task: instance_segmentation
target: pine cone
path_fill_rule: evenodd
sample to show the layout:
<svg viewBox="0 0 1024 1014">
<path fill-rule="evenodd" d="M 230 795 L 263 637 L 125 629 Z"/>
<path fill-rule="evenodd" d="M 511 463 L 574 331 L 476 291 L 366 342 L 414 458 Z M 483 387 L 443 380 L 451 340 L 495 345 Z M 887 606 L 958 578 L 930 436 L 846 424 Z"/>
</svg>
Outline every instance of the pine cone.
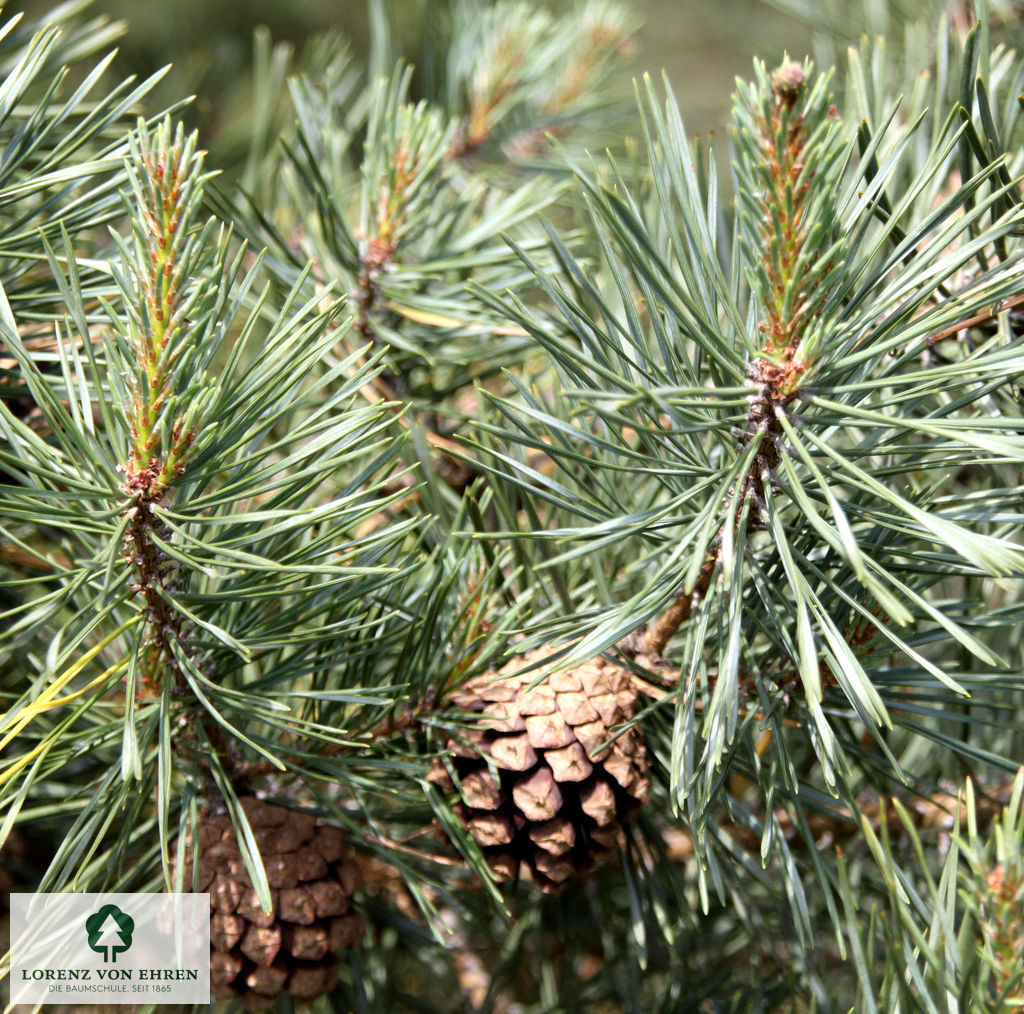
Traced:
<svg viewBox="0 0 1024 1014">
<path fill-rule="evenodd" d="M 622 818 L 648 798 L 650 784 L 646 752 L 640 730 L 635 726 L 601 749 L 612 737 L 611 728 L 635 715 L 636 697 L 629 671 L 598 656 L 571 670 L 547 674 L 542 666 L 517 676 L 512 673 L 553 654 L 555 648 L 544 648 L 514 659 L 497 673 L 489 672 L 469 681 L 452 696 L 453 705 L 482 715 L 478 727 L 448 742 L 460 787 L 461 800 L 455 807 L 501 882 L 516 879 L 524 862 L 544 891 L 558 891 L 574 872 L 586 869 L 615 850 Z M 430 777 L 443 784 L 448 775 L 438 760 Z M 488 769 L 487 758 L 500 772 L 496 784 Z"/>
<path fill-rule="evenodd" d="M 358 945 L 365 931 L 361 915 L 350 911 L 350 896 L 360 886 L 358 866 L 345 856 L 342 832 L 307 815 L 247 797 L 240 799 L 258 843 L 271 889 L 273 911 L 264 914 L 243 861 L 231 819 L 225 811 L 206 810 L 199 821 L 199 890 L 211 893 L 211 988 L 217 997 L 241 996 L 250 1010 L 271 1008 L 282 990 L 303 1002 L 329 991 L 337 980 L 335 951 Z M 192 841 L 186 851 L 186 881 L 191 873 Z"/>
</svg>

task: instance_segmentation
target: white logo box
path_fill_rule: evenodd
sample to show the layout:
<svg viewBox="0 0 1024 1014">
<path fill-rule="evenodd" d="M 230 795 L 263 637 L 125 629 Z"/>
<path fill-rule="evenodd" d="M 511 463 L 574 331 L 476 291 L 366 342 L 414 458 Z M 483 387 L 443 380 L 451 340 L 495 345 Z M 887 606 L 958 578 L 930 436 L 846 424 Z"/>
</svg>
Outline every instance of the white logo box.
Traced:
<svg viewBox="0 0 1024 1014">
<path fill-rule="evenodd" d="M 10 999 L 12 1004 L 189 1004 L 210 1002 L 209 894 L 125 893 L 93 894 L 11 894 L 11 942 Z"/>
</svg>

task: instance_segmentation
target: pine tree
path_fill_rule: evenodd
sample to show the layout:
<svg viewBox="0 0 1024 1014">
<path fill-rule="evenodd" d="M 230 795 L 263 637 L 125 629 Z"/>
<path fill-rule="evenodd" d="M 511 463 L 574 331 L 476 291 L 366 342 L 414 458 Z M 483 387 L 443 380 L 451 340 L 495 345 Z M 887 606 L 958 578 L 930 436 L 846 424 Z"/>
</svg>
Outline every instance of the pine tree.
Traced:
<svg viewBox="0 0 1024 1014">
<path fill-rule="evenodd" d="M 420 52 L 402 53 L 391 7 L 370 3 L 374 37 L 365 66 L 334 36 L 311 44 L 289 82 L 287 116 L 270 94 L 285 61 L 263 38 L 251 153 L 240 181 L 218 180 L 177 109 L 140 112 L 150 83 L 106 86 L 105 34 L 74 5 L 0 38 L 6 109 L 0 191 L 11 208 L 0 267 L 0 609 L 0 800 L 6 876 L 26 891 L 198 890 L 211 894 L 212 983 L 220 1005 L 355 1011 L 1018 1011 L 1021 1007 L 1024 745 L 1013 720 L 1024 690 L 1022 492 L 1022 58 L 1013 48 L 1010 6 L 970 12 L 868 5 L 852 24 L 890 32 L 834 57 L 851 26 L 848 5 L 810 7 L 820 59 L 758 63 L 734 94 L 727 153 L 689 135 L 668 84 L 638 83 L 638 138 L 593 154 L 630 121 L 617 76 L 636 20 L 608 0 L 584 0 L 562 16 L 527 0 L 452 3 L 423 27 Z"/>
</svg>

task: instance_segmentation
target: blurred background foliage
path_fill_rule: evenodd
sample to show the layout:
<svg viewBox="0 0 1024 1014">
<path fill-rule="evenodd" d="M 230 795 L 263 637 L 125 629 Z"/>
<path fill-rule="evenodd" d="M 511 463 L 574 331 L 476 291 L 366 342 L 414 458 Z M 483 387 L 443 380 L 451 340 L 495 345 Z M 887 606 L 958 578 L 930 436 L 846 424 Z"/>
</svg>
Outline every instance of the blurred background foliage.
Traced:
<svg viewBox="0 0 1024 1014">
<path fill-rule="evenodd" d="M 151 101 L 171 104 L 185 94 L 195 94 L 195 101 L 184 115 L 188 125 L 200 128 L 202 142 L 211 153 L 210 163 L 230 172 L 241 164 L 249 140 L 243 129 L 253 97 L 254 30 L 264 25 L 274 43 L 289 43 L 296 55 L 310 38 L 326 32 L 339 32 L 359 55 L 368 48 L 369 22 L 366 3 L 349 0 L 182 0 L 160 3 L 133 0 L 94 0 L 89 14 L 128 22 L 115 66 L 123 73 L 148 74 L 170 62 L 174 66 Z M 811 34 L 800 20 L 759 0 L 638 0 L 632 6 L 641 17 L 635 62 L 622 72 L 628 77 L 643 71 L 668 74 L 691 131 L 710 133 L 725 124 L 736 75 L 748 76 L 754 54 L 774 65 L 785 51 L 800 58 L 811 50 Z M 414 55 L 423 24 L 444 5 L 436 0 L 398 0 L 400 48 Z M 7 13 L 43 14 L 53 5 L 46 0 L 8 4 Z M 551 4 L 555 10 L 569 7 L 567 0 Z"/>
</svg>

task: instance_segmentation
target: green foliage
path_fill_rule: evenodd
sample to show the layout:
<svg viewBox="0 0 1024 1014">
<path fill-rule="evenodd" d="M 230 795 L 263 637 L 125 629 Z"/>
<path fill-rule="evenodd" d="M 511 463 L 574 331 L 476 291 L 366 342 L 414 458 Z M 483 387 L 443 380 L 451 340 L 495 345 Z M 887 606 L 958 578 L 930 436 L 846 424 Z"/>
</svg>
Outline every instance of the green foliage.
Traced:
<svg viewBox="0 0 1024 1014">
<path fill-rule="evenodd" d="M 601 123 L 601 113 L 614 112 L 619 100 L 613 83 L 618 58 L 632 50 L 631 34 L 637 28 L 635 14 L 610 0 L 578 0 L 563 16 L 555 18 L 547 9 L 516 0 L 481 7 L 466 0 L 454 4 L 452 36 L 443 91 L 447 108 L 466 112 L 459 150 L 472 154 L 484 149 L 502 152 L 516 162 L 533 161 L 546 150 L 545 134 L 564 135 L 571 127 L 586 127 Z"/>
<path fill-rule="evenodd" d="M 126 148 L 125 132 L 142 99 L 160 77 L 160 73 L 137 85 L 131 78 L 108 87 L 103 80 L 115 53 L 97 56 L 120 36 L 123 26 L 107 24 L 102 18 L 79 26 L 73 19 L 86 3 L 66 3 L 37 25 L 24 25 L 20 17 L 9 18 L 0 28 L 0 73 L 4 77 L 0 98 L 0 144 L 5 152 L 0 167 L 0 205 L 4 210 L 0 244 L 0 273 L 8 299 L 31 321 L 35 313 L 52 313 L 56 288 L 47 278 L 48 264 L 39 236 L 52 243 L 64 232 L 87 239 L 91 232 L 120 215 L 120 171 Z"/>
<path fill-rule="evenodd" d="M 369 4 L 374 39 L 364 66 L 337 36 L 310 45 L 282 96 L 290 54 L 260 34 L 256 107 L 241 186 L 215 181 L 197 141 L 169 116 L 135 119 L 151 82 L 106 86 L 107 60 L 80 70 L 111 37 L 67 6 L 31 33 L 11 24 L 0 42 L 0 203 L 11 210 L 0 230 L 0 697 L 0 836 L 36 834 L 48 859 L 32 890 L 192 889 L 199 871 L 174 862 L 212 802 L 227 805 L 259 900 L 269 908 L 272 888 L 240 800 L 253 791 L 344 828 L 368 875 L 360 903 L 372 926 L 322 1010 L 538 1011 L 1007 1010 L 1020 1006 L 1023 796 L 1024 739 L 1012 720 L 1022 700 L 1022 343 L 1021 56 L 992 40 L 996 25 L 918 19 L 899 40 L 865 42 L 832 71 L 788 60 L 737 85 L 730 129 L 734 199 L 723 198 L 713 149 L 688 135 L 676 103 L 645 78 L 638 89 L 640 144 L 586 158 L 621 109 L 615 74 L 634 23 L 628 9 L 595 0 L 558 15 L 537 3 L 446 6 L 409 64 L 391 5 Z M 541 644 L 564 669 L 603 653 L 629 669 L 644 700 L 634 718 L 652 762 L 653 798 L 626 827 L 618 859 L 547 898 L 525 883 L 501 888 L 460 811 L 433 783 L 473 716 L 451 706 L 452 691 Z"/>
<path fill-rule="evenodd" d="M 358 336 L 389 346 L 390 368 L 403 393 L 427 403 L 466 383 L 466 370 L 483 371 L 505 362 L 523 345 L 522 339 L 493 333 L 498 326 L 463 298 L 467 276 L 486 286 L 520 284 L 522 276 L 500 234 L 516 230 L 551 200 L 550 184 L 529 183 L 507 197 L 490 190 L 482 180 L 462 177 L 450 154 L 458 124 L 425 103 L 408 102 L 409 73 L 400 72 L 373 88 L 361 150 L 354 168 L 337 145 L 354 131 L 337 120 L 347 106 L 330 102 L 325 90 L 307 91 L 308 82 L 296 84 L 295 94 L 301 132 L 289 160 L 300 188 L 294 199 L 302 253 L 314 259 L 320 279 L 337 279 L 351 294 Z"/>
<path fill-rule="evenodd" d="M 536 217 L 560 195 L 550 178 L 525 177 L 522 166 L 509 178 L 509 151 L 548 151 L 547 133 L 568 139 L 620 102 L 608 83 L 627 46 L 634 19 L 617 5 L 592 0 L 562 19 L 522 3 L 456 4 L 445 32 L 448 57 L 444 70 L 422 84 L 428 98 L 412 100 L 413 66 L 387 66 L 367 82 L 344 43 L 324 38 L 305 55 L 305 69 L 289 83 L 295 118 L 294 132 L 267 163 L 279 168 L 278 202 L 237 212 L 255 241 L 268 244 L 277 275 L 289 279 L 311 258 L 317 281 L 334 281 L 350 293 L 358 335 L 388 346 L 389 377 L 401 395 L 431 409 L 472 379 L 485 380 L 498 368 L 514 364 L 528 350 L 524 337 L 467 296 L 467 280 L 494 291 L 522 287 L 529 279 L 506 244 L 507 235 L 529 248 L 536 246 Z M 372 45 L 374 59 L 394 49 L 392 30 L 382 13 Z"/>
<path fill-rule="evenodd" d="M 933 870 L 911 812 L 896 803 L 893 819 L 883 823 L 881 837 L 864 824 L 872 849 L 883 864 L 906 869 L 891 893 L 889 910 L 873 909 L 867 919 L 860 915 L 845 862 L 840 861 L 841 890 L 850 922 L 853 949 L 859 969 L 857 1010 L 874 1011 L 962 1010 L 1013 1011 L 1020 1005 L 1021 959 L 1024 947 L 1019 917 L 1021 882 L 1020 844 L 1024 830 L 1021 807 L 1024 778 L 1019 772 L 1004 799 L 978 796 L 971 780 L 967 781 L 964 794 L 950 808 L 943 823 L 953 834 L 943 833 L 941 868 Z"/>
<path fill-rule="evenodd" d="M 266 293 L 251 293 L 259 263 L 240 273 L 243 250 L 199 212 L 205 180 L 195 141 L 163 124 L 152 135 L 141 125 L 128 170 L 135 233 L 110 264 L 122 298 L 104 303 L 105 326 L 98 336 L 90 326 L 77 276 L 58 278 L 69 316 L 54 325 L 62 372 L 52 379 L 40 371 L 22 342 L 11 307 L 4 306 L 3 338 L 54 437 L 47 441 L 2 407 L 6 446 L 0 455 L 13 484 L 3 487 L 0 514 L 4 539 L 24 547 L 40 565 L 32 598 L 8 612 L 5 646 L 20 651 L 31 675 L 10 701 L 8 742 L 16 734 L 24 749 L 5 764 L 2 793 L 13 817 L 35 787 L 78 765 L 78 742 L 89 742 L 93 775 L 124 800 L 134 796 L 133 782 L 158 788 L 160 826 L 187 811 L 202 758 L 217 757 L 209 772 L 227 791 L 229 758 L 210 750 L 227 736 L 283 770 L 279 738 L 299 734 L 325 743 L 340 739 L 351 695 L 331 681 L 332 660 L 345 653 L 354 607 L 402 574 L 394 558 L 413 522 L 361 534 L 359 528 L 381 510 L 380 477 L 398 449 L 388 405 L 357 404 L 375 365 L 351 357 L 322 370 L 337 305 L 304 303 L 295 291 L 267 320 Z M 91 851 L 99 847 L 110 819 L 110 799 L 79 773 L 80 810 L 73 839 Z M 118 874 L 106 861 L 82 869 L 80 853 L 67 845 L 48 883 L 83 886 Z M 121 823 L 116 848 L 125 848 L 136 834 L 138 815 Z M 387 688 L 371 685 L 354 698 L 388 703 Z M 172 791 L 171 748 L 177 769 L 189 779 L 181 793 Z"/>
<path fill-rule="evenodd" d="M 787 65 L 743 88 L 734 116 L 737 207 L 734 225 L 719 213 L 713 162 L 688 140 L 671 99 L 664 110 L 649 85 L 642 103 L 651 182 L 635 188 L 615 169 L 578 172 L 601 250 L 596 267 L 575 258 L 551 233 L 559 274 L 533 265 L 555 312 L 488 294 L 545 347 L 558 370 L 559 399 L 525 387 L 512 397 L 491 399 L 500 415 L 477 445 L 495 479 L 550 507 L 544 538 L 562 548 L 551 567 L 629 539 L 637 565 L 613 572 L 619 589 L 603 607 L 584 600 L 535 639 L 586 633 L 570 654 L 579 661 L 603 649 L 663 651 L 680 675 L 665 752 L 671 802 L 693 827 L 703 881 L 722 898 L 741 875 L 710 831 L 726 812 L 759 835 L 762 860 L 788 883 L 796 932 L 806 941 L 821 933 L 807 894 L 823 898 L 839 931 L 835 867 L 815 854 L 814 822 L 841 800 L 855 813 L 864 790 L 894 780 L 928 793 L 949 759 L 1014 771 L 1020 761 L 1016 736 L 997 733 L 994 718 L 1020 688 L 1019 601 L 985 611 L 994 578 L 1020 578 L 1023 559 L 1019 542 L 1020 338 L 1011 313 L 1019 287 L 1019 209 L 1001 150 L 970 142 L 978 35 L 965 42 L 960 108 L 929 110 L 903 126 L 890 110 L 875 132 L 844 127 L 811 69 Z M 687 621 L 674 642 L 659 638 L 661 619 L 674 608 Z M 804 840 L 810 859 L 793 852 L 778 823 L 781 813 Z M 875 890 L 899 883 L 894 858 L 880 860 Z M 553 476 L 533 468 L 528 451 L 542 445 L 555 465 Z M 536 524 L 508 516 L 520 539 L 537 539 Z M 730 772 L 744 773 L 740 794 Z M 919 131 L 931 139 L 922 156 Z"/>
</svg>

